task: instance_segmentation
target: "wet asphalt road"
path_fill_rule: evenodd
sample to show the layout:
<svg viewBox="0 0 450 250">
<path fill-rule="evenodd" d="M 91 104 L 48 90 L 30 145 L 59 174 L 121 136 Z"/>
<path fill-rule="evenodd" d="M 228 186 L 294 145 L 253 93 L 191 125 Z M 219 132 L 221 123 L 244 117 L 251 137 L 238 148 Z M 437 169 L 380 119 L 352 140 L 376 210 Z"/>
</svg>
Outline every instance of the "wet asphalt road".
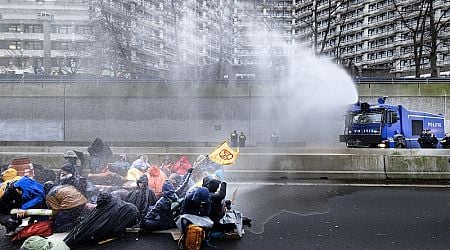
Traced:
<svg viewBox="0 0 450 250">
<path fill-rule="evenodd" d="M 395 187 L 335 185 L 328 182 L 310 183 L 295 183 L 292 185 L 244 184 L 239 185 L 236 208 L 254 221 L 251 229 L 247 229 L 243 239 L 232 241 L 217 241 L 212 243 L 220 249 L 450 249 L 450 191 L 448 187 L 425 187 L 409 186 Z M 122 238 L 101 246 L 94 246 L 88 249 L 177 249 L 177 245 L 168 234 L 152 234 L 138 237 L 137 233 L 128 233 Z M 17 249 L 21 244 L 11 244 L 1 228 L 0 235 L 1 249 Z M 237 185 L 231 185 L 228 190 L 230 195 Z"/>
</svg>

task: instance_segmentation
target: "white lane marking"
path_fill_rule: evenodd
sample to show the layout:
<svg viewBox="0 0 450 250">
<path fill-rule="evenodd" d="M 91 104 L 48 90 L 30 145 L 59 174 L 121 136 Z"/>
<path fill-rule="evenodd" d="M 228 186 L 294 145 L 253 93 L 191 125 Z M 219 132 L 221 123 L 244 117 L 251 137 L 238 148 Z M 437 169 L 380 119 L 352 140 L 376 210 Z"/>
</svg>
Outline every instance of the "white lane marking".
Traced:
<svg viewBox="0 0 450 250">
<path fill-rule="evenodd" d="M 441 188 L 446 188 L 450 187 L 450 185 L 428 184 L 386 184 L 380 183 L 382 184 L 372 183 L 373 184 L 366 183 L 307 183 L 285 182 L 228 182 L 228 184 L 233 185 L 249 185 L 272 186 L 333 186 L 356 187 L 406 187 Z"/>
</svg>

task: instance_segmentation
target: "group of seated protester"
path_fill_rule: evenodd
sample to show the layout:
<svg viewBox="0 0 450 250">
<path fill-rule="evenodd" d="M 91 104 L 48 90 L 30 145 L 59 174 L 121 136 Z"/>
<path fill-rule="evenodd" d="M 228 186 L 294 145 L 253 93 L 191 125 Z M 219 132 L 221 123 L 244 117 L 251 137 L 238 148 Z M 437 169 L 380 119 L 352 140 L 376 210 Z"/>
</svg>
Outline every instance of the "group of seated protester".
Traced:
<svg viewBox="0 0 450 250">
<path fill-rule="evenodd" d="M 242 225 L 250 222 L 238 212 L 231 209 L 231 201 L 225 200 L 227 183 L 223 181 L 224 172 L 221 166 L 209 160 L 207 156 L 201 155 L 192 166 L 187 156 L 183 156 L 174 163 L 168 156 L 163 159 L 160 165 L 149 163 L 146 155 L 141 156 L 130 165 L 125 154 L 121 154 L 118 161 L 98 168 L 85 178 L 74 160 L 75 155 L 69 152 L 64 155 L 66 160 L 60 169 L 56 179 L 42 183 L 28 176 L 17 176 L 16 169 L 8 168 L 2 172 L 2 182 L 0 188 L 0 224 L 5 227 L 8 235 L 13 235 L 13 240 L 23 240 L 31 236 L 47 236 L 52 233 L 69 232 L 64 241 L 68 247 L 81 247 L 120 237 L 125 233 L 126 228 L 139 227 L 142 233 L 178 228 L 183 233 L 182 245 L 192 241 L 190 232 L 195 229 L 203 230 L 205 237 L 200 240 L 209 244 L 209 238 L 223 238 L 230 234 L 242 238 Z M 96 186 L 96 177 L 106 176 L 105 172 L 113 173 L 121 177 L 122 182 L 114 187 Z M 37 233 L 32 226 L 41 223 L 49 228 L 45 234 Z M 24 217 L 30 217 L 28 226 L 20 227 Z M 44 244 L 45 240 L 34 238 L 28 243 L 36 241 Z"/>
</svg>

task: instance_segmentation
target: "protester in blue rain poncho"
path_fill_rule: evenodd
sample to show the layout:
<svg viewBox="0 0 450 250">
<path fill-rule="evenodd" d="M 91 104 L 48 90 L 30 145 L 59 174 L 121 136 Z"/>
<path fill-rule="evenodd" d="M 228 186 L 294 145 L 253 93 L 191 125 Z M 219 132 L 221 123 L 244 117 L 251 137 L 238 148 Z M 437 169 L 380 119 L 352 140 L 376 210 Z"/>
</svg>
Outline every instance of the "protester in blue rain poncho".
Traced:
<svg viewBox="0 0 450 250">
<path fill-rule="evenodd" d="M 15 182 L 11 183 L 7 188 L 4 195 L 0 200 L 0 211 L 2 215 L 0 217 L 0 223 L 6 227 L 7 233 L 12 233 L 22 222 L 21 218 L 25 216 L 25 210 L 35 208 L 45 208 L 45 193 L 43 185 L 30 178 L 26 176 Z M 9 215 L 10 210 L 14 208 L 19 208 L 17 215 Z M 33 221 L 36 219 L 43 219 L 43 217 L 36 217 L 29 220 Z"/>
<path fill-rule="evenodd" d="M 196 187 L 190 190 L 189 190 L 182 204 L 181 214 L 177 220 L 176 225 L 180 231 L 184 234 L 187 232 L 188 225 L 193 224 L 198 226 L 202 228 L 206 231 L 206 236 L 209 230 L 214 224 L 212 220 L 208 217 L 211 209 L 211 201 L 208 189 L 204 187 Z M 206 243 L 209 244 L 207 239 Z"/>
<path fill-rule="evenodd" d="M 141 224 L 141 228 L 145 231 L 152 231 L 169 229 L 175 227 L 175 225 L 172 210 L 171 211 L 172 202 L 176 201 L 177 199 L 173 185 L 170 181 L 165 181 L 162 188 L 163 196 L 157 202 L 154 206 L 150 207 L 148 212 Z"/>
<path fill-rule="evenodd" d="M 150 207 L 147 214 L 144 219 L 141 223 L 141 228 L 145 231 L 152 231 L 169 229 L 175 227 L 173 205 L 173 203 L 177 201 L 180 195 L 184 193 L 190 177 L 192 172 L 192 167 L 186 175 L 184 180 L 175 190 L 173 185 L 171 181 L 167 180 L 163 183 L 162 190 L 163 196 L 157 201 L 155 205 Z"/>
<path fill-rule="evenodd" d="M 43 185 L 30 178 L 26 175 L 12 185 L 21 196 L 22 200 L 21 210 L 24 210 L 32 208 L 40 208 L 44 205 L 45 193 Z"/>
</svg>

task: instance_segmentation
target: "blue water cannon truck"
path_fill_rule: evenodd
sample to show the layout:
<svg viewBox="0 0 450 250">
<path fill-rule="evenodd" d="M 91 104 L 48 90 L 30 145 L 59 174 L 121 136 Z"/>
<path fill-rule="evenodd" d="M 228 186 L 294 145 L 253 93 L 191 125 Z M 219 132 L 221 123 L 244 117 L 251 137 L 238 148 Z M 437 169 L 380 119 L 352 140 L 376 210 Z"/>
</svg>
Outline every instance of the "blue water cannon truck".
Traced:
<svg viewBox="0 0 450 250">
<path fill-rule="evenodd" d="M 439 142 L 445 136 L 444 122 L 445 120 L 443 115 L 416 111 L 411 111 L 400 105 L 390 105 L 385 103 L 386 97 L 381 97 L 375 106 L 365 102 L 358 102 L 350 107 L 345 116 L 345 127 L 344 134 L 339 136 L 340 142 L 345 142 L 347 147 L 367 147 L 390 148 L 420 148 L 419 139 L 425 130 L 435 136 Z M 437 147 L 441 147 L 441 143 L 437 143 Z"/>
</svg>

